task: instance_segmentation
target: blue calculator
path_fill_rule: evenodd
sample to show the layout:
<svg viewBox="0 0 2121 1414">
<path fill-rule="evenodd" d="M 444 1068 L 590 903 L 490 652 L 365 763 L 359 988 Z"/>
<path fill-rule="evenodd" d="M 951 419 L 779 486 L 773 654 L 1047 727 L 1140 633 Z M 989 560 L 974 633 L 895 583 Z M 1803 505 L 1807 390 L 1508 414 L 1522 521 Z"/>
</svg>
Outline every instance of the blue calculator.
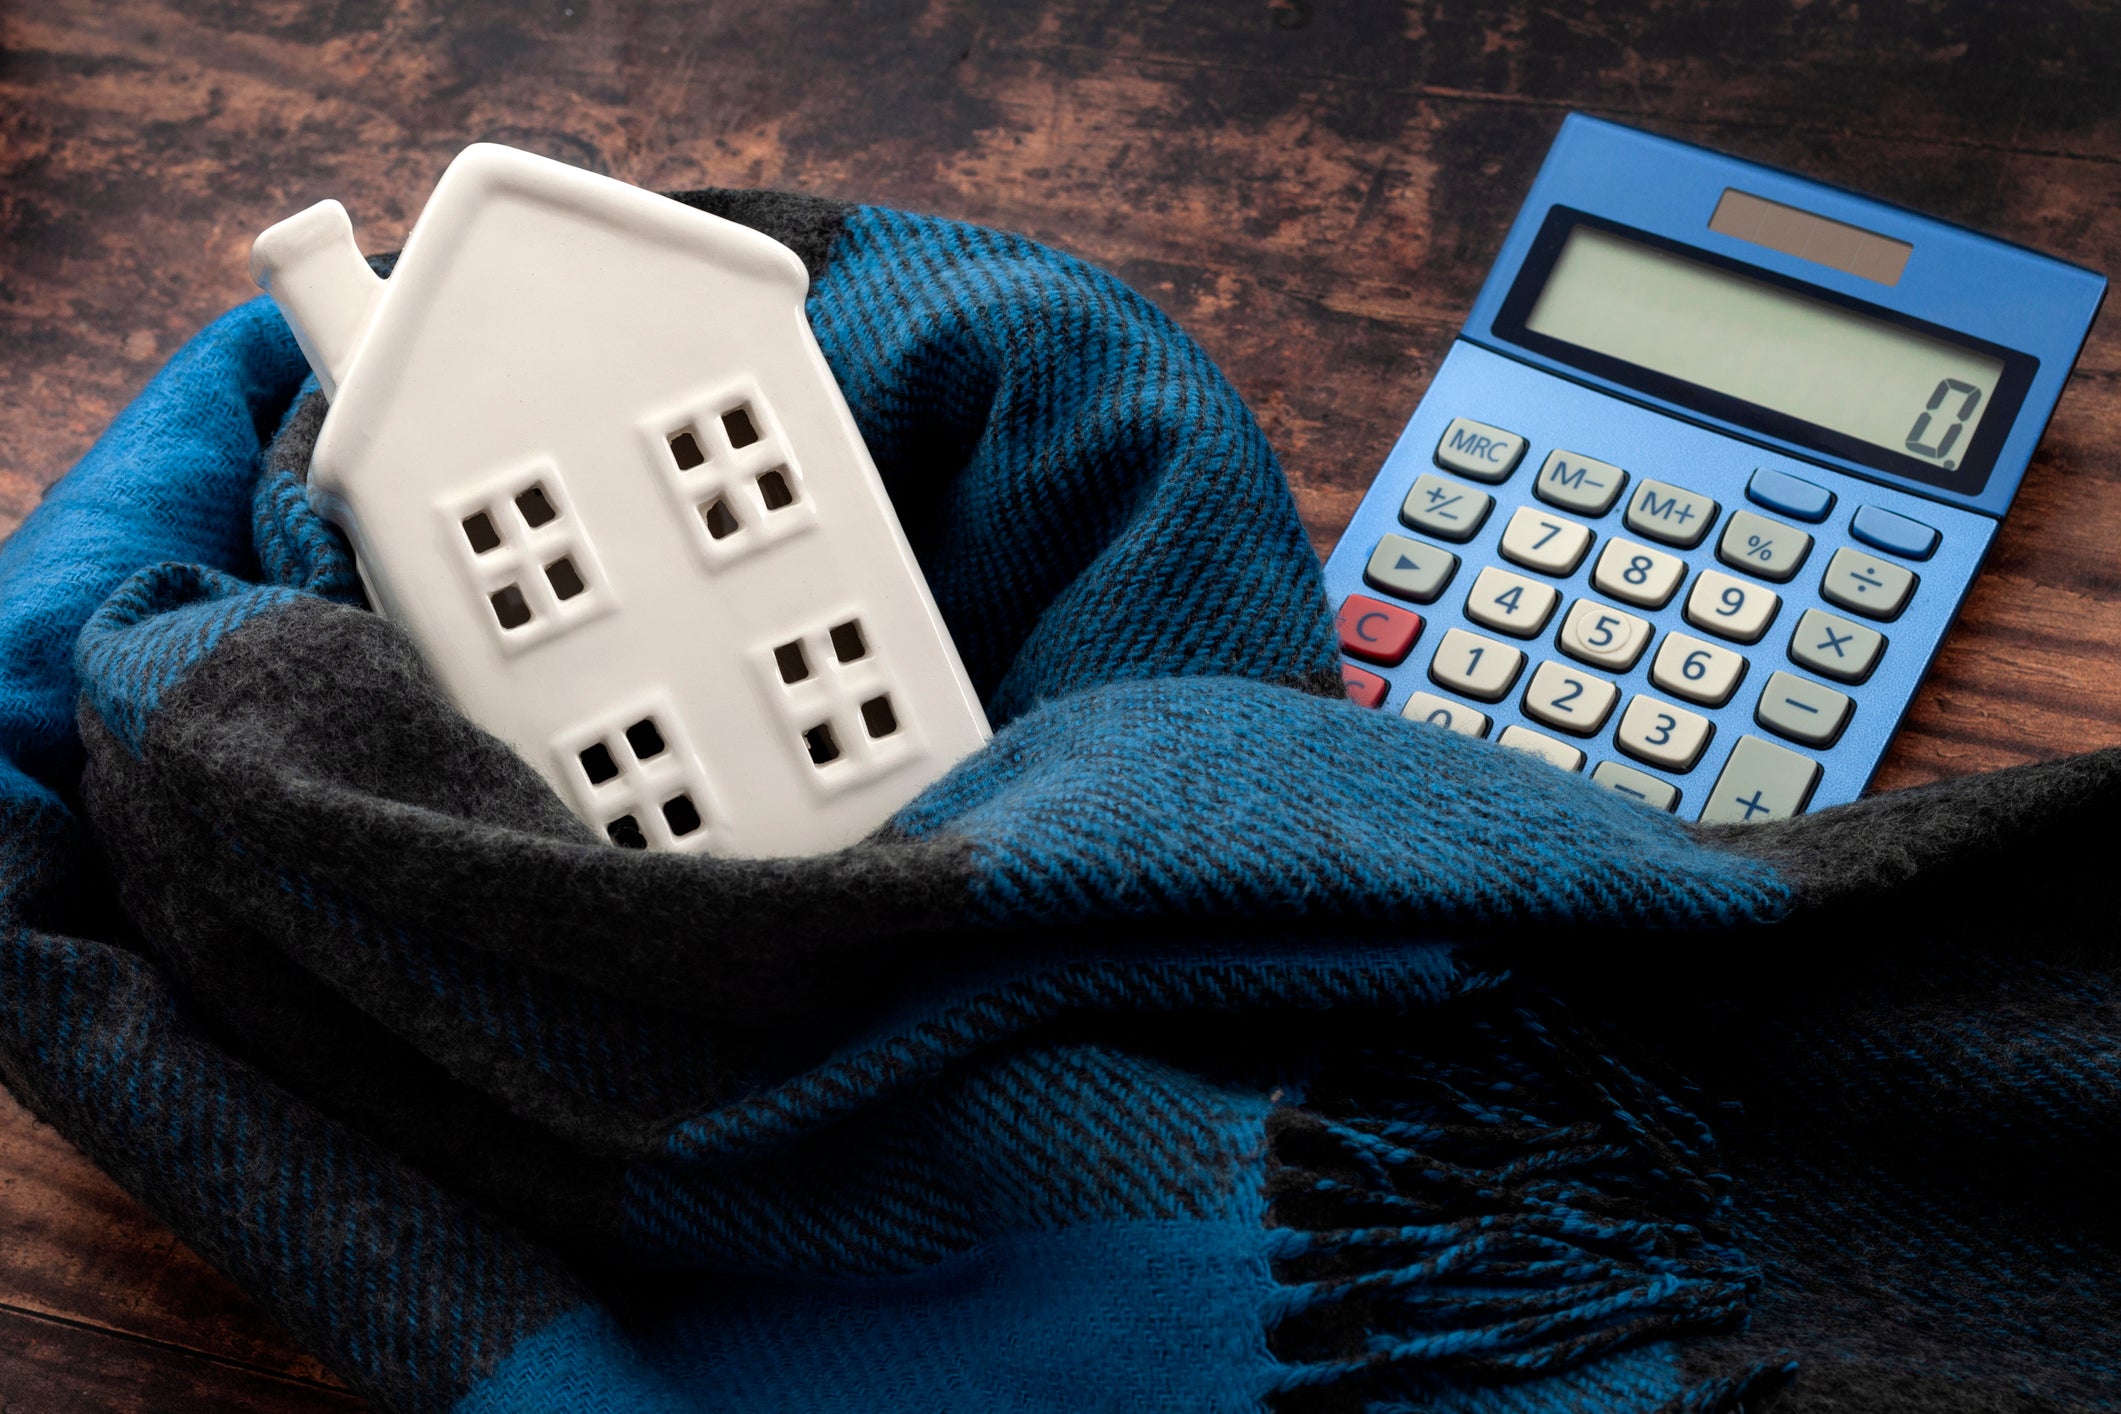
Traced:
<svg viewBox="0 0 2121 1414">
<path fill-rule="evenodd" d="M 2105 294 L 2103 276 L 1967 230 L 1764 167 L 1577 114 L 1567 118 L 1458 338 L 1326 566 L 1350 697 L 1362 704 L 1527 751 L 1647 805 L 1706 822 L 1761 822 L 1855 799 L 1867 785 L 1990 547 Z"/>
</svg>

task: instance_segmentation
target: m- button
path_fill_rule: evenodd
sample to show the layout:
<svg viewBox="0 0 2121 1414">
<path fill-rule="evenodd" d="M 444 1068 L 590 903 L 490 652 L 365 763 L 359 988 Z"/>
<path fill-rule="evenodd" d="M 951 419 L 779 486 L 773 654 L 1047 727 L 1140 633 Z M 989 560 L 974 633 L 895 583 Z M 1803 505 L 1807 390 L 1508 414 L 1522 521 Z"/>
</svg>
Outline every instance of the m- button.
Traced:
<svg viewBox="0 0 2121 1414">
<path fill-rule="evenodd" d="M 1627 481 L 1627 473 L 1617 466 L 1569 452 L 1557 450 L 1549 455 L 1535 481 L 1535 494 L 1543 501 L 1589 516 L 1600 516 L 1610 510 Z"/>
<path fill-rule="evenodd" d="M 1465 418 L 1457 418 L 1449 424 L 1438 444 L 1434 458 L 1438 466 L 1477 480 L 1494 483 L 1503 481 L 1512 473 L 1525 453 L 1528 444 L 1525 437 Z"/>
</svg>

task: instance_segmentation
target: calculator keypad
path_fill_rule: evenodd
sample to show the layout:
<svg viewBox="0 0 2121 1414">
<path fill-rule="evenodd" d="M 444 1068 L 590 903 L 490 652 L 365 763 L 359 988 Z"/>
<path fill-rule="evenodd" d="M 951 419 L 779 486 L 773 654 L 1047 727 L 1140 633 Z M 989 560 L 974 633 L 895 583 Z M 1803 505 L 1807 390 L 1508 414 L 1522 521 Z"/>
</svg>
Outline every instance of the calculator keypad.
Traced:
<svg viewBox="0 0 2121 1414">
<path fill-rule="evenodd" d="M 1560 592 L 1552 586 L 1490 565 L 1479 573 L 1468 596 L 1465 607 L 1466 616 L 1475 622 L 1513 636 L 1525 638 L 1536 636 L 1546 625 L 1560 599 Z"/>
<path fill-rule="evenodd" d="M 1548 456 L 1539 473 L 1534 490 L 1539 499 L 1567 510 L 1591 517 L 1601 516 L 1611 509 L 1627 482 L 1627 474 L 1620 467 L 1571 452 L 1556 450 Z"/>
<path fill-rule="evenodd" d="M 1505 728 L 1498 739 L 1501 745 L 1532 754 L 1565 771 L 1576 772 L 1581 770 L 1587 758 L 1583 751 L 1545 734 L 1514 724 Z"/>
<path fill-rule="evenodd" d="M 1410 720 L 1424 721 L 1466 735 L 1484 737 L 1489 730 L 1490 718 L 1461 702 L 1456 702 L 1426 691 L 1417 690 L 1410 693 L 1400 715 Z"/>
<path fill-rule="evenodd" d="M 1774 582 L 1786 582 L 1793 578 L 1807 557 L 1813 544 L 1812 536 L 1795 528 L 1748 511 L 1738 510 L 1729 517 L 1718 547 L 1718 556 L 1725 564 Z"/>
<path fill-rule="evenodd" d="M 1455 573 L 1459 562 L 1458 556 L 1431 544 L 1395 534 L 1387 534 L 1380 539 L 1365 568 L 1365 581 L 1372 587 L 1417 603 L 1429 603 L 1438 598 Z"/>
<path fill-rule="evenodd" d="M 1854 701 L 1845 694 L 1779 670 L 1769 675 L 1756 709 L 1756 721 L 1779 735 L 1804 745 L 1825 747 L 1837 739 L 1853 711 Z"/>
<path fill-rule="evenodd" d="M 1750 500 L 1785 515 L 1811 523 L 1824 521 L 1838 500 L 1834 493 L 1812 482 L 1769 468 L 1758 468 L 1749 477 L 1746 494 Z"/>
<path fill-rule="evenodd" d="M 1349 700 L 1362 707 L 1375 708 L 1382 705 L 1390 689 L 1388 680 L 1374 672 L 1343 662 L 1340 666 L 1344 689 Z"/>
<path fill-rule="evenodd" d="M 1882 657 L 1888 640 L 1880 632 L 1821 610 L 1807 609 L 1800 618 L 1787 649 L 1790 659 L 1802 667 L 1844 683 L 1857 684 L 1867 679 Z"/>
<path fill-rule="evenodd" d="M 1804 811 L 1832 780 L 1836 802 L 1855 793 L 1846 775 L 1822 775 L 1822 763 L 1861 750 L 1866 775 L 1881 734 L 1903 707 L 1911 655 L 1932 651 L 1938 612 L 1912 561 L 1951 584 L 1987 540 L 1970 515 L 1945 506 L 1920 521 L 1899 512 L 1918 503 L 1821 468 L 1801 475 L 1739 459 L 1772 457 L 1702 430 L 1645 430 L 1660 413 L 1590 405 L 1599 395 L 1520 370 L 1504 374 L 1479 361 L 1477 377 L 1537 381 L 1535 426 L 1452 418 L 1424 461 L 1377 488 L 1328 573 L 1341 593 L 1437 620 L 1402 643 L 1358 615 L 1347 671 L 1351 696 L 1420 723 L 1526 750 L 1645 806 L 1712 822 L 1779 819 Z M 1646 464 L 1599 449 L 1599 427 L 1620 427 Z M 1583 415 L 1586 435 L 1546 439 L 1558 406 Z M 1453 357 L 1503 361 L 1470 349 Z M 1640 454 L 1650 440 L 1673 451 Z"/>
<path fill-rule="evenodd" d="M 1915 573 L 1854 547 L 1837 550 L 1829 563 L 1820 593 L 1830 602 L 1876 620 L 1890 620 L 1897 617 L 1907 603 L 1917 580 Z"/>
<path fill-rule="evenodd" d="M 1858 540 L 1890 553 L 1916 561 L 1927 559 L 1934 551 L 1941 537 L 1935 528 L 1907 517 L 1873 506 L 1858 507 L 1850 522 L 1850 533 Z"/>
<path fill-rule="evenodd" d="M 1526 713 L 1545 724 L 1575 735 L 1592 735 L 1603 725 L 1619 696 L 1619 689 L 1613 682 L 1551 660 L 1540 663 L 1526 690 L 1523 706 Z"/>
<path fill-rule="evenodd" d="M 1686 773 L 1698 762 L 1713 733 L 1713 725 L 1705 716 L 1640 694 L 1631 700 L 1616 730 L 1616 743 L 1625 752 L 1643 761 L 1674 773 Z"/>
<path fill-rule="evenodd" d="M 1457 417 L 1447 426 L 1434 454 L 1434 460 L 1439 467 L 1485 482 L 1498 483 L 1508 478 L 1523 457 L 1528 444 L 1525 437 L 1470 419 Z"/>
<path fill-rule="evenodd" d="M 1616 761 L 1608 760 L 1599 763 L 1590 776 L 1595 783 L 1654 808 L 1668 812 L 1674 811 L 1682 798 L 1679 788 L 1664 780 Z"/>
<path fill-rule="evenodd" d="M 1659 688 L 1704 706 L 1718 707 L 1729 700 L 1747 668 L 1747 660 L 1738 653 L 1677 631 L 1666 634 L 1653 661 L 1650 680 Z"/>
<path fill-rule="evenodd" d="M 1558 642 L 1563 651 L 1589 664 L 1616 672 L 1625 672 L 1634 666 L 1652 636 L 1653 630 L 1648 620 L 1587 600 L 1578 599 L 1571 607 L 1560 632 Z"/>
<path fill-rule="evenodd" d="M 1703 823 L 1756 823 L 1788 818 L 1802 812 L 1817 782 L 1821 769 L 1813 758 L 1749 735 L 1741 737 L 1713 787 L 1701 818 Z"/>
<path fill-rule="evenodd" d="M 1515 683 L 1527 658 L 1523 652 L 1461 629 L 1452 629 L 1441 638 L 1430 666 L 1430 677 L 1438 684 L 1481 702 L 1500 701 Z"/>
<path fill-rule="evenodd" d="M 1625 524 L 1635 532 L 1683 549 L 1693 548 L 1705 538 L 1718 516 L 1718 503 L 1709 497 L 1659 481 L 1644 480 L 1631 499 L 1625 517 Z"/>
<path fill-rule="evenodd" d="M 1780 608 L 1779 596 L 1764 587 L 1714 570 L 1702 570 L 1688 596 L 1683 615 L 1689 623 L 1736 642 L 1750 644 L 1760 639 Z"/>
<path fill-rule="evenodd" d="M 1422 474 L 1410 489 L 1402 505 L 1401 519 L 1410 527 L 1448 541 L 1461 542 L 1468 540 L 1479 530 L 1494 504 L 1494 498 L 1486 493 L 1432 474 Z"/>
<path fill-rule="evenodd" d="M 1514 513 L 1501 538 L 1500 549 L 1503 556 L 1517 564 L 1548 575 L 1565 576 L 1574 572 L 1592 543 L 1593 533 L 1581 523 L 1524 506 Z"/>
<path fill-rule="evenodd" d="M 1343 603 L 1335 620 L 1343 654 L 1390 667 L 1404 660 L 1421 631 L 1423 620 L 1417 615 L 1367 596 L 1351 595 Z"/>
<path fill-rule="evenodd" d="M 1678 557 L 1628 540 L 1616 538 L 1608 540 L 1593 572 L 1593 585 L 1603 593 L 1636 607 L 1658 609 L 1668 603 L 1685 577 L 1687 564 Z"/>
</svg>

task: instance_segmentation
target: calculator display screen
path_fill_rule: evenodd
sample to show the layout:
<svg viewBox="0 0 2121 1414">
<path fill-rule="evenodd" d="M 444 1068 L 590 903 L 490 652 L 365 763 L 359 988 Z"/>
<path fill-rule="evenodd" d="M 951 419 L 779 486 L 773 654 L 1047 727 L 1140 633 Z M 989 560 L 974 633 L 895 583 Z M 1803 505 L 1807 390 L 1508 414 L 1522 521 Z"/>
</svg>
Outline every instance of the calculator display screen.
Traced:
<svg viewBox="0 0 2121 1414">
<path fill-rule="evenodd" d="M 1556 208 L 1547 229 L 1499 318 L 1497 332 L 1588 370 L 1775 435 L 1951 490 L 1979 488 L 2021 400 L 2031 360 L 2022 354 L 1950 336 L 1933 325 L 1746 271 L 1742 266 Z"/>
</svg>

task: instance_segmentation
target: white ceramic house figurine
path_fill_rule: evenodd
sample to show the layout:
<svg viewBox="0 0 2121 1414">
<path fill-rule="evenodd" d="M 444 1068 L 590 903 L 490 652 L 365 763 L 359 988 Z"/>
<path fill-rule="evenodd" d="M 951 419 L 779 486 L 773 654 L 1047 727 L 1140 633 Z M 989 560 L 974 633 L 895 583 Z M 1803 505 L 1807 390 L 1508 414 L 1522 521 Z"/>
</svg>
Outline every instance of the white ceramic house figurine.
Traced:
<svg viewBox="0 0 2121 1414">
<path fill-rule="evenodd" d="M 331 403 L 312 461 L 310 497 L 350 537 L 372 604 L 407 629 L 458 706 L 532 762 L 593 827 L 621 846 L 740 855 L 808 855 L 856 841 L 988 736 L 987 722 L 803 309 L 808 279 L 799 257 L 770 237 L 638 188 L 513 149 L 470 146 L 445 171 L 387 282 L 367 268 L 342 205 L 327 200 L 266 230 L 253 245 L 252 274 L 282 309 Z"/>
</svg>

